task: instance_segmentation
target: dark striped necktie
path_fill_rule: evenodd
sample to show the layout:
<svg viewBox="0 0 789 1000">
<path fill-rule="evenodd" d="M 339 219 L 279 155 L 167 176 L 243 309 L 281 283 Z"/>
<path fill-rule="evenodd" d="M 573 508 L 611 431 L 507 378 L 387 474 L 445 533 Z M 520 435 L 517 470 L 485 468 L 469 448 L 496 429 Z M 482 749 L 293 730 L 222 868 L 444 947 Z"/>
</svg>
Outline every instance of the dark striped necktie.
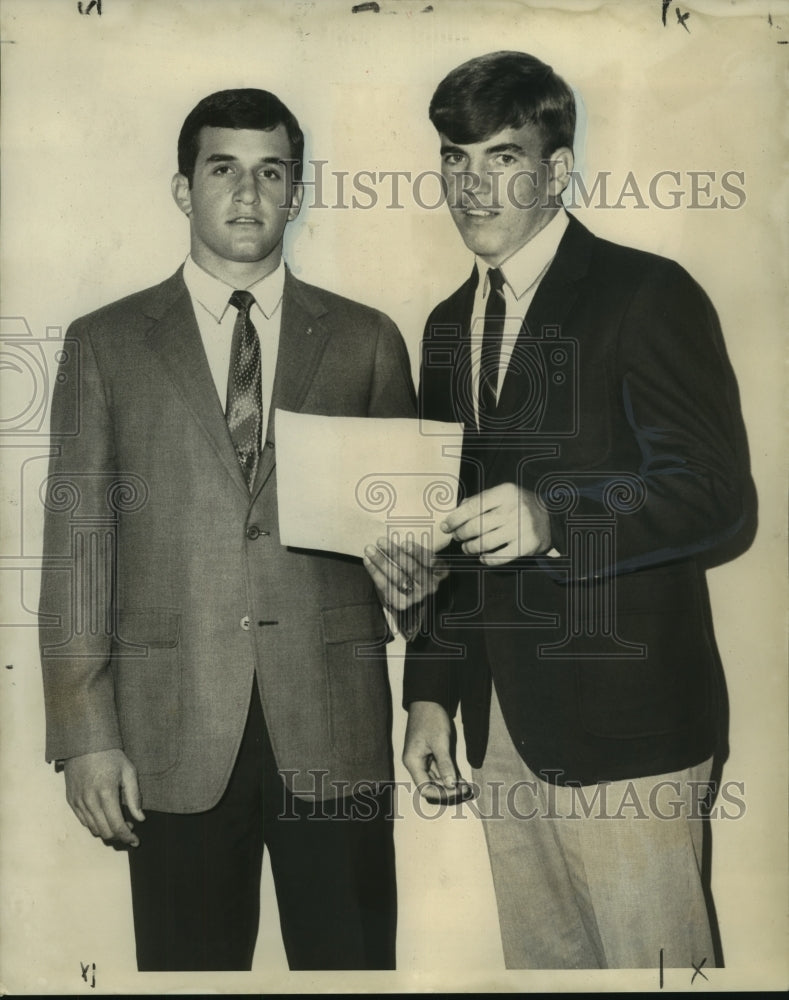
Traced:
<svg viewBox="0 0 789 1000">
<path fill-rule="evenodd" d="M 250 491 L 255 478 L 261 447 L 262 412 L 261 353 L 257 332 L 250 318 L 250 310 L 255 301 L 254 295 L 246 290 L 235 290 L 229 301 L 238 311 L 233 331 L 225 413 L 230 435 Z"/>
<path fill-rule="evenodd" d="M 478 420 L 480 428 L 494 420 L 497 406 L 497 391 L 501 350 L 506 312 L 504 292 L 504 276 L 497 267 L 487 271 L 489 286 L 484 322 L 484 328 L 480 360 L 478 407 Z"/>
</svg>

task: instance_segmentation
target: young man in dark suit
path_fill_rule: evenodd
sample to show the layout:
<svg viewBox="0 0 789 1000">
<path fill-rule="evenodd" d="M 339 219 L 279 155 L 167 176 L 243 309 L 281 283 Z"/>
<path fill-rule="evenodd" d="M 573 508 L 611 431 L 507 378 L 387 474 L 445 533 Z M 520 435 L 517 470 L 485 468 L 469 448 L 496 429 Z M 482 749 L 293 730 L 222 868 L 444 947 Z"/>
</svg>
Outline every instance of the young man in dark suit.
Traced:
<svg viewBox="0 0 789 1000">
<path fill-rule="evenodd" d="M 714 309 L 700 287 L 676 263 L 596 238 L 563 208 L 560 196 L 572 177 L 575 109 L 572 91 L 548 66 L 524 52 L 498 52 L 470 60 L 446 76 L 433 95 L 429 115 L 440 136 L 442 169 L 452 218 L 476 261 L 470 278 L 430 315 L 423 338 L 419 416 L 464 422 L 461 476 L 465 497 L 443 526 L 453 537 L 450 576 L 437 592 L 433 628 L 409 644 L 404 701 L 410 712 L 403 759 L 415 781 L 449 793 L 457 788 L 451 720 L 460 703 L 467 751 L 488 843 L 506 964 L 511 968 L 575 968 L 709 965 L 715 960 L 702 875 L 703 804 L 715 757 L 725 755 L 725 690 L 712 628 L 704 569 L 749 544 L 756 510 L 738 394 Z M 368 549 L 374 580 L 398 576 Z"/>
<path fill-rule="evenodd" d="M 359 559 L 281 546 L 277 521 L 275 408 L 335 416 L 408 417 L 415 402 L 406 348 L 393 323 L 381 313 L 295 279 L 282 260 L 283 232 L 300 210 L 303 134 L 293 114 L 269 92 L 247 89 L 214 93 L 195 106 L 182 127 L 172 194 L 190 226 L 191 251 L 183 267 L 161 284 L 100 309 L 71 325 L 64 354 L 72 358 L 55 390 L 52 411 L 53 454 L 47 491 L 41 637 L 47 716 L 47 758 L 63 762 L 68 802 L 93 835 L 129 848 L 138 965 L 141 970 L 249 969 L 258 930 L 259 882 L 264 844 L 270 853 L 286 953 L 293 969 L 394 968 L 396 903 L 392 822 L 381 783 L 391 781 L 390 704 L 385 651 L 387 628 L 377 594 Z"/>
</svg>

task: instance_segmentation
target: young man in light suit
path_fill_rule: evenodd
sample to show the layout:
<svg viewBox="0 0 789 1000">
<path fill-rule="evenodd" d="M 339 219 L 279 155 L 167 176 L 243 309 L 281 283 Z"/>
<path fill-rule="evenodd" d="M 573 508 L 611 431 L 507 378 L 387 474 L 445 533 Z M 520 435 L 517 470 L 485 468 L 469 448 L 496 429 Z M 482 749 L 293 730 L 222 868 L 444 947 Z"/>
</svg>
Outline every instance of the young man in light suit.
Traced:
<svg viewBox="0 0 789 1000">
<path fill-rule="evenodd" d="M 450 794 L 457 786 L 450 722 L 460 702 L 467 753 L 479 794 L 498 906 L 505 961 L 508 968 L 584 968 L 712 965 L 716 962 L 702 876 L 702 801 L 714 762 L 726 756 L 725 690 L 711 622 L 704 568 L 748 546 L 755 523 L 755 501 L 737 389 L 713 306 L 694 280 L 674 262 L 598 239 L 564 210 L 560 198 L 572 175 L 575 110 L 572 91 L 549 67 L 526 53 L 500 52 L 469 60 L 441 82 L 430 103 L 453 220 L 476 261 L 470 278 L 431 314 L 424 333 L 419 416 L 465 423 L 461 476 L 466 498 L 446 520 L 453 570 L 438 592 L 434 629 L 410 643 L 403 696 L 409 713 L 404 760 L 414 779 Z M 369 548 L 370 572 L 380 585 L 400 578 Z"/>
<path fill-rule="evenodd" d="M 47 492 L 41 640 L 47 716 L 47 759 L 63 762 L 69 805 L 93 835 L 129 848 L 138 965 L 141 970 L 250 969 L 257 932 L 259 881 L 264 844 L 269 848 L 287 958 L 292 969 L 393 968 L 396 913 L 392 822 L 380 784 L 391 780 L 390 703 L 385 654 L 387 628 L 377 594 L 359 559 L 282 547 L 277 523 L 275 407 L 330 416 L 408 417 L 415 409 L 406 347 L 392 322 L 381 313 L 299 281 L 282 261 L 283 232 L 300 210 L 303 136 L 295 117 L 274 95 L 261 90 L 234 90 L 209 95 L 188 115 L 180 135 L 173 197 L 190 224 L 191 251 L 183 267 L 161 284 L 100 309 L 71 325 L 65 350 L 74 363 L 53 396 L 52 457 Z"/>
</svg>

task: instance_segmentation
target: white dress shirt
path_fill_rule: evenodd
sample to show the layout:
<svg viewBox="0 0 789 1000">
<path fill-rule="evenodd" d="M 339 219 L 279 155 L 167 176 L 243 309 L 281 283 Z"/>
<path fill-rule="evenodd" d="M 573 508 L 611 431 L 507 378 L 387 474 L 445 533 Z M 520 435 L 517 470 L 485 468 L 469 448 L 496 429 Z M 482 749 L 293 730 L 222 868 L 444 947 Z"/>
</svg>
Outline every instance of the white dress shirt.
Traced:
<svg viewBox="0 0 789 1000">
<path fill-rule="evenodd" d="M 230 297 L 236 289 L 202 269 L 189 255 L 185 261 L 183 274 L 186 285 L 191 297 L 203 345 L 221 406 L 225 410 L 232 337 L 238 310 L 229 304 Z M 281 324 L 281 304 L 284 286 L 285 272 L 284 261 L 275 270 L 246 289 L 255 296 L 255 302 L 250 311 L 250 318 L 257 332 L 261 349 L 261 365 L 263 434 L 265 438 L 275 373 Z"/>
<path fill-rule="evenodd" d="M 566 211 L 559 210 L 548 224 L 521 248 L 514 253 L 499 266 L 504 278 L 505 317 L 496 390 L 497 401 L 523 321 L 541 280 L 553 259 L 569 222 Z M 478 280 L 473 309 L 470 335 L 472 388 L 475 418 L 479 427 L 479 413 L 478 406 L 480 361 L 486 304 L 489 291 L 488 264 L 476 257 Z"/>
</svg>

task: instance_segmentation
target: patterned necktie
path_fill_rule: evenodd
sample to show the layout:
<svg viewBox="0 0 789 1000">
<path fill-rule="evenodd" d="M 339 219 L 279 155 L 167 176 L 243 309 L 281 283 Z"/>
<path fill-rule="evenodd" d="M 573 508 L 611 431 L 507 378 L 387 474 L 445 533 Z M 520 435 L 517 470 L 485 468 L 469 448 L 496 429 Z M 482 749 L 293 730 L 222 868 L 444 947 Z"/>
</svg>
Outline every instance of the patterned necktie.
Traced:
<svg viewBox="0 0 789 1000">
<path fill-rule="evenodd" d="M 483 338 L 480 359 L 480 369 L 478 403 L 478 420 L 481 429 L 494 418 L 497 406 L 497 390 L 501 349 L 506 309 L 504 294 L 504 277 L 500 269 L 494 268 L 487 271 L 489 288 L 485 312 Z"/>
<path fill-rule="evenodd" d="M 250 318 L 250 310 L 255 301 L 254 295 L 246 290 L 235 290 L 229 301 L 238 311 L 233 331 L 225 413 L 228 426 L 238 459 L 250 490 L 255 478 L 261 446 L 262 412 L 261 359 L 260 346 L 257 332 Z"/>
</svg>

